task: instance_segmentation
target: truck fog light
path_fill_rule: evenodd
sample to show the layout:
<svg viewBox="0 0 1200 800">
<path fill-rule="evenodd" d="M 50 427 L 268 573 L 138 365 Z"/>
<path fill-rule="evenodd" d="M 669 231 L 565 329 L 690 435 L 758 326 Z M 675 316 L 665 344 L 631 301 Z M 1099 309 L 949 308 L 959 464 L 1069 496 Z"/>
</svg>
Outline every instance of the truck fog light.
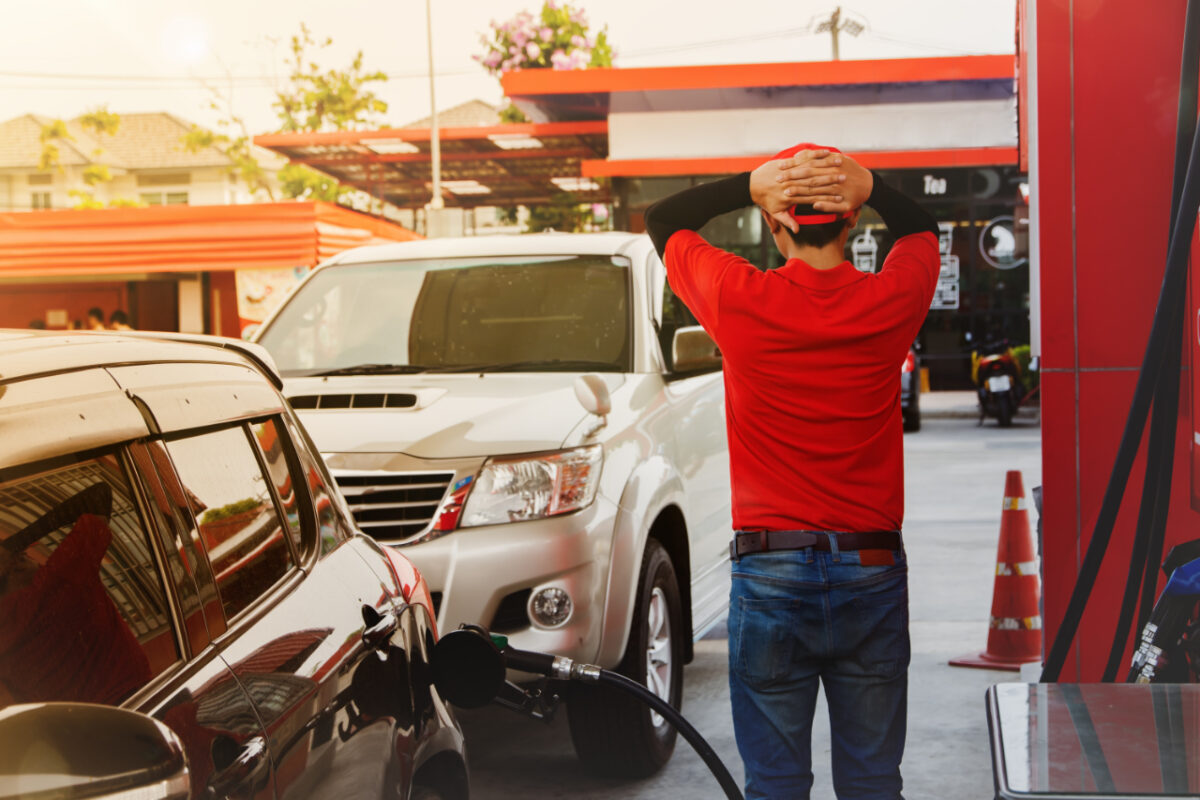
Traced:
<svg viewBox="0 0 1200 800">
<path fill-rule="evenodd" d="M 561 625 L 567 621 L 571 615 L 573 607 L 572 601 L 569 595 L 565 590 L 555 587 L 550 587 L 537 591 L 530 600 L 530 610 L 531 616 L 536 623 L 545 627 L 555 627 Z"/>
</svg>

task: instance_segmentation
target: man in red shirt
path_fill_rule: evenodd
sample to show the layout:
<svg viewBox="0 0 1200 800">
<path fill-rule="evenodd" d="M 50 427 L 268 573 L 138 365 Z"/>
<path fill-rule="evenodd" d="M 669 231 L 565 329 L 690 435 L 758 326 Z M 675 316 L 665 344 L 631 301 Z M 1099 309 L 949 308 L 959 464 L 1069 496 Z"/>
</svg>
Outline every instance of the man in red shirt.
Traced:
<svg viewBox="0 0 1200 800">
<path fill-rule="evenodd" d="M 803 143 L 749 173 L 691 188 L 659 202 L 646 211 L 646 228 L 667 266 L 669 283 L 717 343 L 723 354 L 735 534 L 729 629 L 730 685 L 736 739 L 746 768 L 746 798 L 808 798 L 811 788 L 811 726 L 819 683 L 823 685 L 830 712 L 834 787 L 839 799 L 896 800 L 901 797 L 900 763 L 904 747 L 908 659 L 907 568 L 900 533 L 903 514 L 903 448 L 899 377 L 903 360 L 929 309 L 940 265 L 936 221 L 916 204 L 836 150 Z M 787 262 L 778 269 L 762 272 L 743 259 L 709 245 L 695 232 L 714 216 L 755 204 Z M 845 242 L 863 203 L 876 210 L 897 239 L 878 274 L 861 274 L 844 257 Z"/>
</svg>

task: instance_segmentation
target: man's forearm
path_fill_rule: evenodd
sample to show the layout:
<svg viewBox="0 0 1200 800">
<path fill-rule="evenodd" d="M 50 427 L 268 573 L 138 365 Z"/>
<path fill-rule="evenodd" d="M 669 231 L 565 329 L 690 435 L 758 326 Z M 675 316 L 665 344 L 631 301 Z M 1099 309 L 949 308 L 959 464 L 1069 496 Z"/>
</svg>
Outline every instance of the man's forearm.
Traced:
<svg viewBox="0 0 1200 800">
<path fill-rule="evenodd" d="M 697 230 L 716 216 L 751 205 L 750 184 L 750 172 L 745 172 L 732 177 L 692 187 L 676 193 L 653 204 L 646 210 L 644 218 L 646 229 L 660 257 L 664 257 L 667 242 L 674 233 L 680 230 Z"/>
<path fill-rule="evenodd" d="M 877 173 L 873 173 L 874 179 L 870 195 L 866 203 L 880 215 L 890 232 L 896 238 L 925 231 L 931 232 L 935 237 L 939 235 L 937 222 L 928 212 L 907 196 L 886 184 Z"/>
</svg>

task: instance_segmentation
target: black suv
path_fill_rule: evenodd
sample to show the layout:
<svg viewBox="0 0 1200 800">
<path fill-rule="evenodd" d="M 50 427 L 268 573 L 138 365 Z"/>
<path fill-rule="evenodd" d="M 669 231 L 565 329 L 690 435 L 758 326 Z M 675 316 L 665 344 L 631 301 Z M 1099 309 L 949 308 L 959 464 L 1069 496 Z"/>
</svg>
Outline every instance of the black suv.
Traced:
<svg viewBox="0 0 1200 800">
<path fill-rule="evenodd" d="M 140 335 L 0 333 L 0 797 L 25 796 L 56 786 L 67 796 L 285 798 L 467 798 L 467 778 L 461 730 L 431 684 L 428 658 L 436 637 L 428 588 L 405 557 L 355 532 L 348 507 L 279 390 L 281 382 L 264 350 L 226 339 L 193 343 Z"/>
</svg>

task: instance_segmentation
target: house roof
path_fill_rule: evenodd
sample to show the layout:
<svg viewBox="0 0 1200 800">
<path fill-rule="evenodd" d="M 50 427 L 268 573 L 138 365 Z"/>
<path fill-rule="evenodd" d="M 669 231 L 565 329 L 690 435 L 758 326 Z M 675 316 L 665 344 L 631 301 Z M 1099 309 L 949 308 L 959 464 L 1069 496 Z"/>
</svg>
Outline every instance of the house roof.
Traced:
<svg viewBox="0 0 1200 800">
<path fill-rule="evenodd" d="M 439 112 L 438 119 L 439 127 L 494 126 L 501 123 L 499 111 L 495 106 L 478 99 L 473 99 Z M 427 116 L 402 126 L 406 128 L 430 128 L 432 124 L 432 116 Z"/>
<path fill-rule="evenodd" d="M 192 153 L 184 146 L 183 138 L 193 127 L 192 123 L 166 112 L 120 114 L 119 130 L 113 134 L 97 134 L 80 124 L 80 117 L 64 121 L 70 138 L 58 140 L 60 163 L 65 166 L 79 166 L 96 163 L 123 170 L 184 169 L 213 166 L 222 167 L 231 165 L 231 159 L 215 147 L 206 147 Z M 53 122 L 52 118 L 34 114 L 27 114 L 0 123 L 0 169 L 33 169 L 38 167 L 42 146 L 40 137 L 43 128 Z M 263 153 L 270 161 L 276 162 L 274 155 Z M 282 162 L 268 164 L 276 169 Z"/>
</svg>

